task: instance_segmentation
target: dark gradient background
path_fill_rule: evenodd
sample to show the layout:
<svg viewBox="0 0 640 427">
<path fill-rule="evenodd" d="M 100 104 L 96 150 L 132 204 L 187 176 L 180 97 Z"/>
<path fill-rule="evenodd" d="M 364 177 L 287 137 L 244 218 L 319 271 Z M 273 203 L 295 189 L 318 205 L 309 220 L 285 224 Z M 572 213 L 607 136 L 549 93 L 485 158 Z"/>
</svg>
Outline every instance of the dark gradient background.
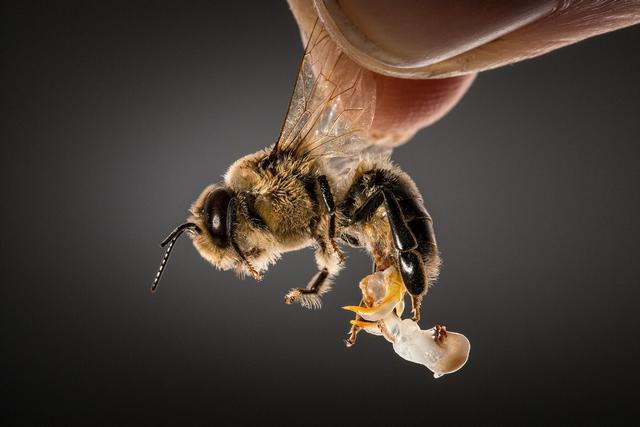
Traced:
<svg viewBox="0 0 640 427">
<path fill-rule="evenodd" d="M 2 368 L 3 416 L 45 421 L 217 423 L 220 419 L 318 423 L 354 420 L 373 425 L 387 421 L 413 426 L 435 422 L 528 420 L 564 416 L 598 418 L 633 409 L 629 386 L 639 381 L 639 185 L 640 27 L 631 28 L 590 40 L 534 60 L 482 74 L 461 104 L 448 116 L 396 151 L 394 158 L 418 183 L 433 215 L 444 259 L 442 278 L 424 302 L 423 327 L 441 323 L 468 336 L 472 344 L 470 360 L 461 372 L 435 380 L 424 367 L 401 360 L 386 341 L 363 333 L 354 349 L 342 345 L 351 315 L 339 307 L 359 300 L 358 280 L 370 270 L 365 254 L 349 251 L 348 264 L 319 312 L 283 305 L 282 297 L 290 287 L 305 284 L 315 268 L 311 250 L 289 254 L 258 283 L 214 270 L 199 257 L 187 240 L 179 242 L 158 294 L 150 297 L 149 286 L 162 254 L 156 243 L 186 217 L 186 209 L 205 185 L 217 180 L 231 162 L 274 141 L 280 126 L 302 49 L 297 28 L 283 0 L 266 5 L 196 2 L 162 5 L 152 2 L 22 4 L 3 7 L 2 112 L 3 251 L 2 272 Z"/>
</svg>

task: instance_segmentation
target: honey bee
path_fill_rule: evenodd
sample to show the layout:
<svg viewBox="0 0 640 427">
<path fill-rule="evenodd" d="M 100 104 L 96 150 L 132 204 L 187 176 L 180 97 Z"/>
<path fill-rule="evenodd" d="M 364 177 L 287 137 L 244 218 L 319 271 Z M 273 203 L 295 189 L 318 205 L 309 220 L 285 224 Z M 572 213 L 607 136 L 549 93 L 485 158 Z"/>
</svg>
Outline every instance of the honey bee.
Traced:
<svg viewBox="0 0 640 427">
<path fill-rule="evenodd" d="M 286 304 L 298 303 L 307 308 L 320 308 L 322 295 L 330 290 L 331 282 L 345 262 L 340 244 L 362 248 L 372 256 L 375 272 L 393 266 L 400 272 L 405 287 L 412 299 L 413 320 L 419 320 L 421 299 L 439 274 L 440 259 L 431 217 L 425 208 L 421 194 L 412 179 L 390 161 L 391 149 L 378 144 L 370 132 L 375 106 L 375 84 L 372 73 L 355 64 L 331 40 L 321 23 L 316 21 L 308 39 L 286 115 L 279 137 L 272 146 L 241 158 L 231 165 L 221 182 L 207 186 L 192 205 L 187 222 L 177 227 L 161 244 L 167 248 L 151 288 L 155 292 L 174 245 L 185 231 L 202 257 L 221 270 L 233 269 L 240 275 L 251 275 L 257 280 L 283 253 L 314 246 L 318 272 L 305 287 L 292 288 L 283 299 Z M 358 328 L 354 325 L 347 341 L 348 346 L 354 343 Z"/>
</svg>

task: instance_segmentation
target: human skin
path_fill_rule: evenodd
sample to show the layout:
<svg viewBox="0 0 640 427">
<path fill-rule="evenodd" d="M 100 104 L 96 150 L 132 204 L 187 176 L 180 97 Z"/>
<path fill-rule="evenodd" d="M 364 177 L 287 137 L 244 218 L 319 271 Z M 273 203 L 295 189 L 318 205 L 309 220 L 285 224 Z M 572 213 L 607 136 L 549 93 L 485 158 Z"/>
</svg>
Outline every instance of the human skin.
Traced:
<svg viewBox="0 0 640 427">
<path fill-rule="evenodd" d="M 377 93 L 376 112 L 371 131 L 386 136 L 385 141 L 395 145 L 403 143 L 419 130 L 432 124 L 449 112 L 462 98 L 479 72 L 535 57 L 588 38 L 640 22 L 640 0 L 518 0 L 507 2 L 498 0 L 445 2 L 433 0 L 288 0 L 302 33 L 307 33 L 317 17 L 323 22 L 334 42 L 358 64 L 376 73 Z"/>
</svg>

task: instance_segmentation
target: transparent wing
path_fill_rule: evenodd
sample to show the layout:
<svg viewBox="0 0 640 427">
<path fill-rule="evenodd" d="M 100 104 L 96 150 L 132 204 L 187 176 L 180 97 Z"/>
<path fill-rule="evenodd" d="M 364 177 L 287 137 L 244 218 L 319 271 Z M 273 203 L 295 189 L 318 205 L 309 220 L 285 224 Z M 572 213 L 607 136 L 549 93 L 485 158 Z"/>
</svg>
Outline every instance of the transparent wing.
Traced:
<svg viewBox="0 0 640 427">
<path fill-rule="evenodd" d="M 375 145 L 367 136 L 373 119 L 375 107 L 375 85 L 372 74 L 349 59 L 333 42 L 320 22 L 316 21 L 307 43 L 286 117 L 274 151 L 289 152 L 296 156 L 305 156 L 326 159 L 326 164 L 335 174 L 345 173 L 361 156 L 388 156 L 392 150 Z"/>
</svg>

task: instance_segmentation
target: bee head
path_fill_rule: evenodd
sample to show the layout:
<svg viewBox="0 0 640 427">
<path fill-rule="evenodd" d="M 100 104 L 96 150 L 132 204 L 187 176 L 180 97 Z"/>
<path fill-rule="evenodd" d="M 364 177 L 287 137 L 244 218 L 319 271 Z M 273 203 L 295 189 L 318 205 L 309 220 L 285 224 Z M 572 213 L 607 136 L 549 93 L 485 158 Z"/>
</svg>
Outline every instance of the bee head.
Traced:
<svg viewBox="0 0 640 427">
<path fill-rule="evenodd" d="M 250 259 L 255 258 L 261 268 L 264 264 L 261 254 L 263 251 L 249 245 L 249 251 L 243 250 L 239 242 L 251 241 L 251 228 L 246 219 L 239 212 L 239 202 L 234 192 L 222 184 L 214 184 L 205 188 L 190 209 L 191 215 L 186 223 L 178 227 L 162 242 L 161 246 L 168 246 L 152 287 L 152 293 L 156 290 L 161 276 L 174 244 L 183 232 L 188 231 L 195 247 L 202 257 L 216 267 L 223 270 L 233 269 L 241 275 L 250 274 L 257 280 L 261 280 L 262 276 L 259 271 L 253 265 Z"/>
<path fill-rule="evenodd" d="M 243 217 L 239 212 L 239 206 L 238 199 L 231 189 L 221 184 L 215 184 L 206 187 L 191 208 L 192 215 L 188 221 L 195 223 L 204 231 L 193 238 L 194 245 L 202 257 L 218 268 L 225 270 L 233 269 L 251 273 L 259 280 L 259 275 L 248 260 L 238 241 L 246 239 L 239 237 L 245 234 L 246 225 Z"/>
</svg>

